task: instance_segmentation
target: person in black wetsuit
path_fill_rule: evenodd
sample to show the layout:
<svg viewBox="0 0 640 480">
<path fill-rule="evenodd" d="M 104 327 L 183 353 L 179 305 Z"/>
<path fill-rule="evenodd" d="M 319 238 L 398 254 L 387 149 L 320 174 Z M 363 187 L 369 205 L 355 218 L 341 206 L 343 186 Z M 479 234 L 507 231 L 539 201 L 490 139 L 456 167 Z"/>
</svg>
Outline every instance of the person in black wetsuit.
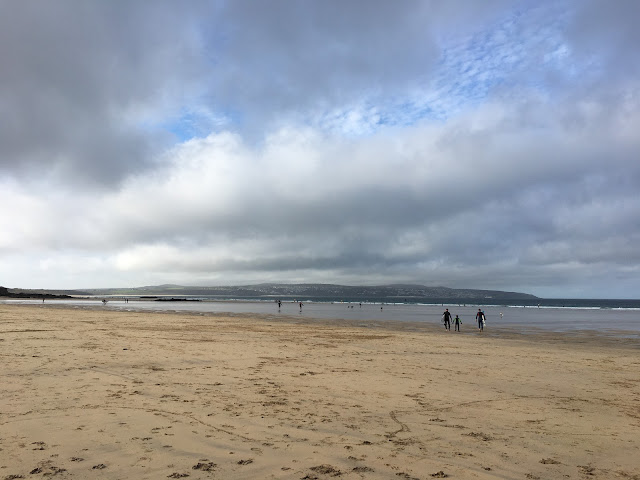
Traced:
<svg viewBox="0 0 640 480">
<path fill-rule="evenodd" d="M 462 323 L 461 320 L 457 314 L 454 321 L 455 332 L 456 331 L 460 332 L 460 324 Z"/>
<path fill-rule="evenodd" d="M 480 331 L 483 331 L 484 324 L 485 318 L 484 312 L 480 309 L 478 309 L 478 313 L 476 315 L 476 319 L 478 323 L 478 327 Z"/>
<path fill-rule="evenodd" d="M 447 308 L 443 314 L 443 320 L 445 327 L 445 329 L 450 330 L 451 319 L 451 315 Z"/>
</svg>

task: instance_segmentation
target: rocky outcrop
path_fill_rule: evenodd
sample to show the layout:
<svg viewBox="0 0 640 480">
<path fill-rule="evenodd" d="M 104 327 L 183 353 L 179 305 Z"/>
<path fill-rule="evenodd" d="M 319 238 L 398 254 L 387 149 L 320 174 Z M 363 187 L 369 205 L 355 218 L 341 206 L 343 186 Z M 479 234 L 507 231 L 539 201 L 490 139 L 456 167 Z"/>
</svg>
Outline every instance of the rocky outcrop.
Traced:
<svg viewBox="0 0 640 480">
<path fill-rule="evenodd" d="M 72 298 L 71 296 L 62 294 L 60 295 L 43 292 L 35 291 L 24 291 L 24 290 L 16 292 L 9 289 L 5 287 L 0 286 L 0 297 L 19 298 L 33 298 L 44 299 L 46 298 L 51 299 Z"/>
</svg>

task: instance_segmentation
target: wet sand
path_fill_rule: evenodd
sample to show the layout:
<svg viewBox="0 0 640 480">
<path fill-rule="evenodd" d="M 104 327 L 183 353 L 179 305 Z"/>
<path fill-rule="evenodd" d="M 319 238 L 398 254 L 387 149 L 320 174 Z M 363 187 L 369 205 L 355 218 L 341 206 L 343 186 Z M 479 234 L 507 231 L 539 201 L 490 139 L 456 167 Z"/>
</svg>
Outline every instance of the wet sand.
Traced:
<svg viewBox="0 0 640 480">
<path fill-rule="evenodd" d="M 136 479 L 182 478 L 199 479 L 393 479 L 465 478 L 491 479 L 605 478 L 640 479 L 640 345 L 633 339 L 612 339 L 592 333 L 553 334 L 477 333 L 471 325 L 463 324 L 463 334 L 409 324 L 298 320 L 293 317 L 120 312 L 95 309 L 0 305 L 0 344 L 2 383 L 0 394 L 0 479 L 59 477 L 63 478 Z"/>
</svg>

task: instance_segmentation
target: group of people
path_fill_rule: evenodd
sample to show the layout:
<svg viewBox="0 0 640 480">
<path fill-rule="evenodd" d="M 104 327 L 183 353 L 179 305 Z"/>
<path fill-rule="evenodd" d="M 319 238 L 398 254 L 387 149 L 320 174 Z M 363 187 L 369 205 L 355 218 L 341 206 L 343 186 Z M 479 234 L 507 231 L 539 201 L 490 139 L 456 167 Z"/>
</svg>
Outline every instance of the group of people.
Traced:
<svg viewBox="0 0 640 480">
<path fill-rule="evenodd" d="M 278 310 L 280 311 L 282 305 L 282 301 L 281 300 L 277 300 L 274 302 L 276 302 L 278 306 Z M 300 313 L 301 312 L 302 312 L 303 303 L 301 302 L 299 302 Z"/>
<path fill-rule="evenodd" d="M 451 314 L 447 308 L 443 314 L 443 322 L 446 330 L 450 330 L 452 320 L 453 320 L 454 324 L 454 330 L 460 332 L 460 326 L 462 322 L 458 315 L 455 316 L 455 319 L 452 319 L 452 314 Z M 485 323 L 486 318 L 484 313 L 482 309 L 478 309 L 476 316 L 476 321 L 478 325 L 479 331 L 483 331 Z"/>
</svg>

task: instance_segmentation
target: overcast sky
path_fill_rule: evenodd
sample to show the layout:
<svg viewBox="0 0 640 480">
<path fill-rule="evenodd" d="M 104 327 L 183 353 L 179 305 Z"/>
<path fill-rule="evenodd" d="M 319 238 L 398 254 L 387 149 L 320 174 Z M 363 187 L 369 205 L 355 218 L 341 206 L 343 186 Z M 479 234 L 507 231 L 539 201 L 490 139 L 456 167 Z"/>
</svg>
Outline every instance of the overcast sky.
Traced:
<svg viewBox="0 0 640 480">
<path fill-rule="evenodd" d="M 633 0 L 599 1 L 305 0 L 145 2 L 0 0 L 0 285 L 12 288 L 77 288 L 130 287 L 170 283 L 189 285 L 231 285 L 266 282 L 363 284 L 415 283 L 424 285 L 521 291 L 547 297 L 640 298 L 640 1 Z"/>
</svg>

